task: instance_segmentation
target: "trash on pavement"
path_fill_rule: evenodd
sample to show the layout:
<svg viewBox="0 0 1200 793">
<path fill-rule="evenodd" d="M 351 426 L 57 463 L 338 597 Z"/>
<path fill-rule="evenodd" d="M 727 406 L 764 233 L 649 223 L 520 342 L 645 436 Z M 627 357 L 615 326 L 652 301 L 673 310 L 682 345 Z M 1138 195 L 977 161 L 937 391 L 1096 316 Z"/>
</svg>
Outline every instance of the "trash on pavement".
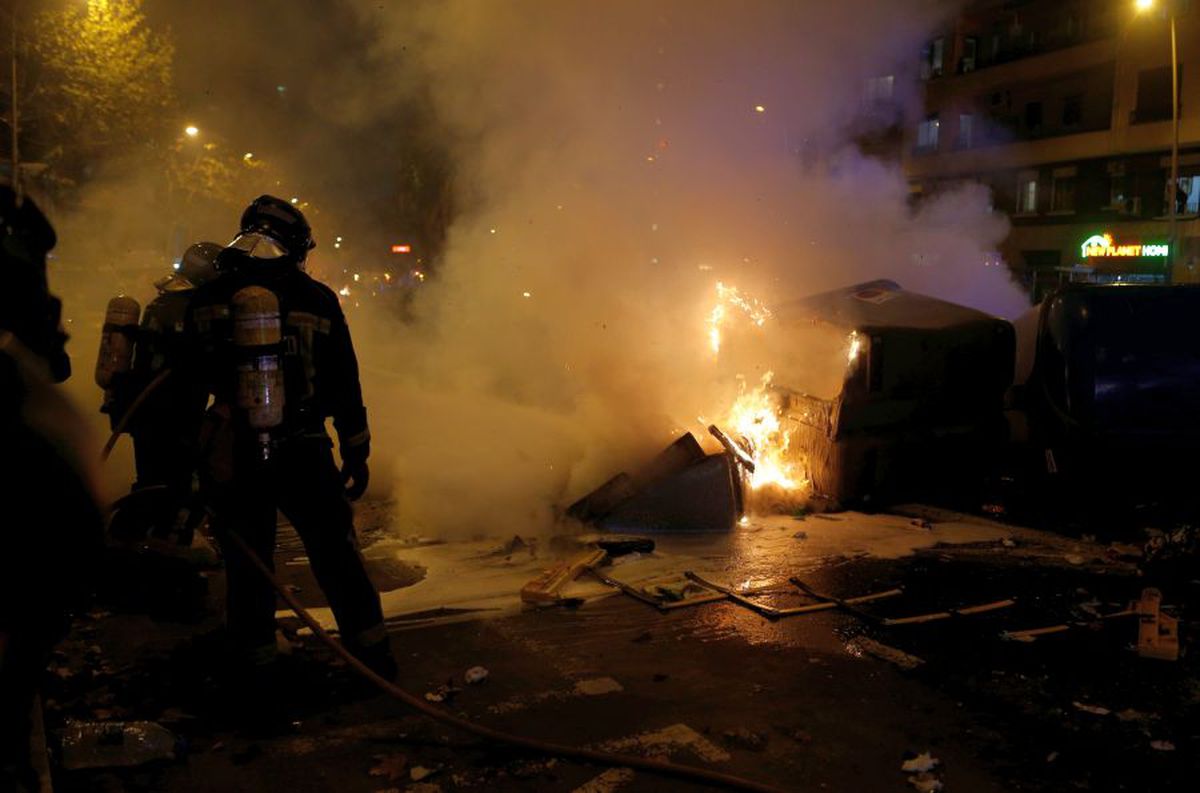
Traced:
<svg viewBox="0 0 1200 793">
<path fill-rule="evenodd" d="M 473 685 L 483 682 L 489 675 L 489 670 L 482 666 L 475 666 L 468 669 L 464 674 L 464 679 L 467 684 Z"/>
<path fill-rule="evenodd" d="M 69 770 L 112 767 L 133 767 L 154 761 L 175 759 L 178 741 L 174 734 L 157 723 L 148 721 L 102 722 L 69 721 L 64 728 L 62 739 L 62 766 Z"/>
<path fill-rule="evenodd" d="M 1071 704 L 1078 710 L 1087 713 L 1099 716 L 1106 716 L 1111 713 L 1110 709 L 1102 706 L 1092 705 L 1075 701 Z"/>
<path fill-rule="evenodd" d="M 744 727 L 725 731 L 722 735 L 723 740 L 728 746 L 754 751 L 762 751 L 767 746 L 768 736 Z"/>
<path fill-rule="evenodd" d="M 1150 743 L 1151 748 L 1157 751 L 1174 751 L 1176 748 L 1174 744 L 1170 741 L 1164 740 L 1152 740 Z"/>
<path fill-rule="evenodd" d="M 930 771 L 940 764 L 940 760 L 934 757 L 928 752 L 924 752 L 904 761 L 901 767 L 901 771 L 907 773 L 918 773 Z"/>
<path fill-rule="evenodd" d="M 386 777 L 388 781 L 395 782 L 407 776 L 408 764 L 406 755 L 398 754 L 374 755 L 376 763 L 369 771 L 369 776 L 376 777 Z"/>
<path fill-rule="evenodd" d="M 568 583 L 576 579 L 584 570 L 596 567 L 607 558 L 606 552 L 598 548 L 592 548 L 560 562 L 523 586 L 520 593 L 522 602 L 535 605 L 555 604 L 561 600 L 561 590 Z"/>
<path fill-rule="evenodd" d="M 1145 588 L 1138 603 L 1130 605 L 1139 613 L 1138 653 L 1141 657 L 1161 660 L 1178 661 L 1179 653 L 1178 620 L 1160 611 L 1162 596 L 1161 591 L 1155 588 Z"/>
<path fill-rule="evenodd" d="M 940 779 L 934 774 L 927 772 L 923 772 L 909 777 L 908 782 L 920 793 L 936 793 L 944 789 L 944 785 Z"/>
</svg>

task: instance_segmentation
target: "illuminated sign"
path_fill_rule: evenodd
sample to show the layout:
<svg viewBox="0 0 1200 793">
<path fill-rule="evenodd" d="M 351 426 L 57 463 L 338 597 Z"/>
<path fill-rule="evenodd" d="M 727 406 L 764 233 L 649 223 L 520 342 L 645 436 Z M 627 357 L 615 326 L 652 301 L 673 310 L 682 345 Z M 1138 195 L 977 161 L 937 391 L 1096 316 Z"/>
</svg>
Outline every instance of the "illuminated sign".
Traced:
<svg viewBox="0 0 1200 793">
<path fill-rule="evenodd" d="M 390 249 L 393 254 L 411 253 L 412 249 L 411 244 L 393 244 Z"/>
<path fill-rule="evenodd" d="M 1163 258 L 1169 256 L 1169 245 L 1165 243 L 1146 244 L 1138 243 L 1116 245 L 1110 234 L 1098 234 L 1090 237 L 1081 244 L 1081 257 L 1085 258 Z"/>
</svg>

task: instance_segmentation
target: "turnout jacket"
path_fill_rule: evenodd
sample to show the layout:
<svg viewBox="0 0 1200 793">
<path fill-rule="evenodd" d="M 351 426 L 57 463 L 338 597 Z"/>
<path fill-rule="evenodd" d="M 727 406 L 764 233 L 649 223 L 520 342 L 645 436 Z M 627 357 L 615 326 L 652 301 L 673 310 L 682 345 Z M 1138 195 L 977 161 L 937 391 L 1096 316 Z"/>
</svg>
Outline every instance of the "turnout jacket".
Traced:
<svg viewBox="0 0 1200 793">
<path fill-rule="evenodd" d="M 284 420 L 271 434 L 280 440 L 300 436 L 325 436 L 324 419 L 332 416 L 343 454 L 357 447 L 360 454 L 368 449 L 369 434 L 356 357 L 348 327 L 337 296 L 332 290 L 307 274 L 290 260 L 264 261 L 246 259 L 196 290 L 188 308 L 186 326 L 194 369 L 214 396 L 216 405 L 228 405 L 236 416 L 238 357 L 233 342 L 232 297 L 245 286 L 260 286 L 273 292 L 279 301 L 282 337 L 281 355 L 284 371 Z"/>
</svg>

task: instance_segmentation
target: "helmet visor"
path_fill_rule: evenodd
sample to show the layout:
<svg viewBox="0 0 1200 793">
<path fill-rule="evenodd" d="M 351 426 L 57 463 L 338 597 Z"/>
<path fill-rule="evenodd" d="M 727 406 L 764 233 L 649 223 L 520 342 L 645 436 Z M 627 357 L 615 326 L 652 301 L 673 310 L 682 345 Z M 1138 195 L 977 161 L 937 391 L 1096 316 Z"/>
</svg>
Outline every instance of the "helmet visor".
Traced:
<svg viewBox="0 0 1200 793">
<path fill-rule="evenodd" d="M 290 253 L 275 239 L 260 232 L 248 232 L 240 234 L 229 244 L 229 248 L 240 251 L 250 258 L 269 260 L 284 258 Z"/>
</svg>

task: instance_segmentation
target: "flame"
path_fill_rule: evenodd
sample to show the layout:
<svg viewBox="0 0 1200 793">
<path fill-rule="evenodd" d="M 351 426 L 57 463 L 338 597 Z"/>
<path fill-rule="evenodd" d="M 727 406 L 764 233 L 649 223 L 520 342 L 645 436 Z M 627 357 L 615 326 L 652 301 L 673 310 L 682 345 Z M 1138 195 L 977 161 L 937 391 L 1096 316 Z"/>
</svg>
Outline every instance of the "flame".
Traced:
<svg viewBox="0 0 1200 793">
<path fill-rule="evenodd" d="M 807 484 L 799 464 L 789 452 L 792 434 L 784 426 L 782 405 L 770 389 L 773 372 L 767 372 L 753 391 L 745 391 L 736 399 L 727 416 L 726 425 L 746 446 L 755 464 L 755 470 L 748 478 L 753 491 L 772 486 L 785 491 L 795 491 Z"/>
</svg>

